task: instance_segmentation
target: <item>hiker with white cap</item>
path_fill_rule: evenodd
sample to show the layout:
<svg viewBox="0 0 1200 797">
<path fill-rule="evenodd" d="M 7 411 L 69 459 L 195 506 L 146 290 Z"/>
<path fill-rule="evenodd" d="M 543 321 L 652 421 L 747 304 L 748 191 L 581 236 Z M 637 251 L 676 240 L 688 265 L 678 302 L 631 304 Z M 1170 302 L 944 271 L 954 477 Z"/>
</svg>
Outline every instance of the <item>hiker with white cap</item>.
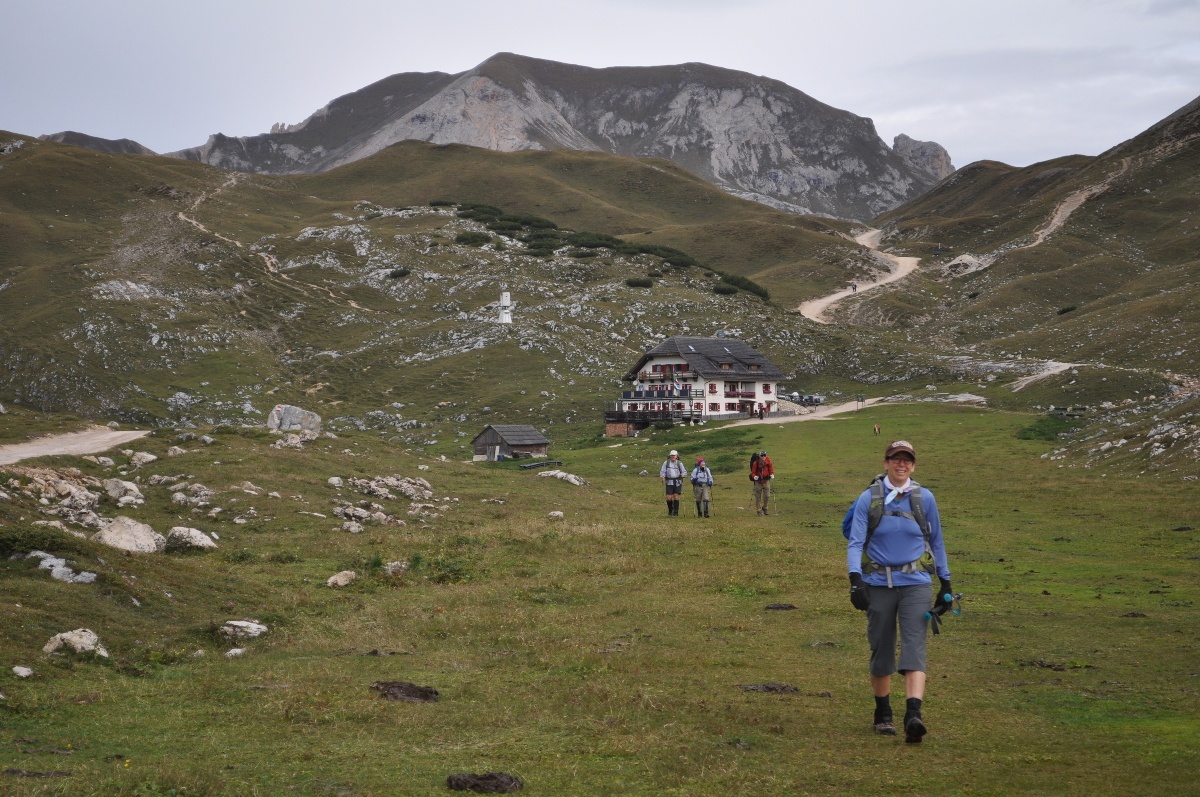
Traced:
<svg viewBox="0 0 1200 797">
<path fill-rule="evenodd" d="M 688 472 L 686 467 L 679 459 L 678 450 L 671 450 L 667 459 L 660 468 L 660 478 L 665 486 L 667 507 L 669 516 L 678 516 L 683 480 Z"/>
<path fill-rule="evenodd" d="M 919 743 L 927 731 L 922 714 L 926 677 L 927 619 L 931 609 L 933 574 L 939 579 L 938 599 L 931 612 L 939 614 L 946 609 L 945 597 L 954 595 L 935 496 L 911 478 L 916 466 L 915 448 L 906 440 L 895 440 L 884 449 L 885 472 L 854 501 L 847 552 L 851 604 L 867 613 L 867 636 L 870 648 L 870 679 L 875 700 L 874 731 L 882 735 L 897 735 L 890 702 L 891 675 L 898 671 L 904 676 L 906 708 L 903 727 L 907 743 Z M 897 665 L 897 640 L 899 644 L 899 660 Z"/>
</svg>

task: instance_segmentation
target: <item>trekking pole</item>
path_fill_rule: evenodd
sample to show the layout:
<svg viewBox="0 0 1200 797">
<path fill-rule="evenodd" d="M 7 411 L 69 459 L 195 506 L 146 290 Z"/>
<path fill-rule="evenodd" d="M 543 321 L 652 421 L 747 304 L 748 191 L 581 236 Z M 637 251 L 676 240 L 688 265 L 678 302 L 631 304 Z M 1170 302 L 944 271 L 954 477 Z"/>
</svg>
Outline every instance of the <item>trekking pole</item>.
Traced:
<svg viewBox="0 0 1200 797">
<path fill-rule="evenodd" d="M 772 486 L 768 488 L 771 489 L 771 498 L 773 506 L 773 511 L 778 514 L 777 502 L 775 489 Z"/>
<path fill-rule="evenodd" d="M 961 614 L 961 599 L 964 593 L 945 593 L 939 597 L 938 605 L 925 613 L 925 619 L 930 622 L 932 630 L 935 635 L 940 634 L 941 617 L 948 611 L 955 616 Z"/>
</svg>

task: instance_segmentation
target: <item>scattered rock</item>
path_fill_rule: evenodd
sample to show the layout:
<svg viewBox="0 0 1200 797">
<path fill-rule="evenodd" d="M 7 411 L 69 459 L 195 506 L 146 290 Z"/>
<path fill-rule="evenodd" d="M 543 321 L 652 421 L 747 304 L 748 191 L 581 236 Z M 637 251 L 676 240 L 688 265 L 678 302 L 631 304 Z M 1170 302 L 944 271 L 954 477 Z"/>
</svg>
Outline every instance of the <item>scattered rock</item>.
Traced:
<svg viewBox="0 0 1200 797">
<path fill-rule="evenodd" d="M 91 629 L 82 628 L 58 634 L 50 639 L 43 648 L 43 652 L 50 654 L 56 653 L 64 647 L 77 654 L 94 653 L 99 656 L 107 658 L 109 654 L 100 642 L 98 637 Z"/>
<path fill-rule="evenodd" d="M 406 572 L 409 568 L 409 563 L 406 561 L 394 561 L 386 564 L 383 571 L 389 576 L 395 576 Z"/>
<path fill-rule="evenodd" d="M 52 578 L 68 583 L 93 583 L 98 575 L 91 572 L 84 572 L 76 573 L 72 568 L 68 566 L 65 560 L 42 551 L 33 551 L 26 555 L 27 559 L 33 558 L 40 559 L 39 569 L 49 570 Z"/>
<path fill-rule="evenodd" d="M 34 673 L 32 669 L 22 666 L 13 666 L 12 671 L 18 678 L 27 678 L 32 677 Z"/>
<path fill-rule="evenodd" d="M 383 699 L 394 701 L 411 702 L 438 702 L 439 694 L 435 688 L 421 686 L 408 682 L 394 681 L 374 682 L 370 688 L 380 692 Z"/>
<path fill-rule="evenodd" d="M 208 435 L 204 435 L 198 438 L 200 442 L 204 443 L 206 445 L 210 445 L 215 442 L 214 438 Z"/>
<path fill-rule="evenodd" d="M 327 482 L 328 485 L 335 488 L 341 488 L 344 484 L 343 479 L 339 477 L 336 476 L 328 478 Z"/>
<path fill-rule="evenodd" d="M 144 498 L 138 486 L 132 482 L 114 478 L 104 481 L 104 488 L 109 497 L 117 502 L 119 506 L 138 505 L 144 503 Z"/>
<path fill-rule="evenodd" d="M 549 470 L 538 473 L 539 477 L 554 477 L 577 486 L 586 486 L 588 482 L 580 477 L 561 470 Z"/>
<path fill-rule="evenodd" d="M 281 405 L 275 406 L 268 415 L 266 424 L 268 429 L 282 431 L 303 431 L 317 433 L 321 431 L 322 420 L 320 415 L 292 405 Z"/>
<path fill-rule="evenodd" d="M 186 449 L 178 446 L 172 446 L 167 450 L 166 455 L 170 457 L 178 456 L 184 454 L 188 453 Z"/>
<path fill-rule="evenodd" d="M 329 578 L 326 582 L 327 586 L 333 588 L 339 588 L 347 586 L 357 579 L 357 574 L 351 570 L 340 572 Z"/>
<path fill-rule="evenodd" d="M 130 459 L 130 464 L 136 468 L 153 462 L 158 460 L 158 456 L 145 452 L 135 452 Z"/>
<path fill-rule="evenodd" d="M 453 790 L 465 791 L 469 790 L 478 793 L 511 793 L 523 789 L 524 783 L 519 777 L 505 773 L 497 772 L 490 772 L 481 774 L 475 774 L 467 773 L 450 775 L 447 780 L 447 787 Z"/>
<path fill-rule="evenodd" d="M 189 527 L 178 526 L 171 529 L 167 535 L 166 550 L 203 549 L 217 549 L 217 544 L 201 530 Z"/>
<path fill-rule="evenodd" d="M 260 636 L 269 630 L 267 626 L 252 620 L 228 620 L 221 626 L 220 633 L 228 639 L 251 639 Z"/>
<path fill-rule="evenodd" d="M 125 516 L 118 516 L 113 521 L 91 537 L 92 540 L 116 549 L 137 553 L 152 553 L 164 551 L 167 540 L 150 526 Z"/>
<path fill-rule="evenodd" d="M 224 654 L 228 658 L 232 658 L 237 657 L 242 655 L 247 651 L 243 648 L 232 648 Z"/>
<path fill-rule="evenodd" d="M 553 519 L 560 520 L 564 518 L 564 513 L 561 511 L 552 511 L 548 513 L 548 519 Z"/>
</svg>

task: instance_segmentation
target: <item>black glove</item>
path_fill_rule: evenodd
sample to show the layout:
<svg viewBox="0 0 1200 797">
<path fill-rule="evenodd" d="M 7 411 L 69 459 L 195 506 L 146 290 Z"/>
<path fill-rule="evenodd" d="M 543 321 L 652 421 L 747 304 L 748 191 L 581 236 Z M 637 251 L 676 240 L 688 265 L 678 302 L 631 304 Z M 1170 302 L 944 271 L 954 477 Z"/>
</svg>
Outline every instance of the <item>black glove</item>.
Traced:
<svg viewBox="0 0 1200 797">
<path fill-rule="evenodd" d="M 849 573 L 850 586 L 850 599 L 854 608 L 859 610 L 866 611 L 869 606 L 869 598 L 866 586 L 863 581 L 860 573 Z"/>
<path fill-rule="evenodd" d="M 950 610 L 953 604 L 952 600 L 947 601 L 946 596 L 953 596 L 953 591 L 951 583 L 948 579 L 944 579 L 938 578 L 940 582 L 932 613 L 939 616 Z"/>
</svg>

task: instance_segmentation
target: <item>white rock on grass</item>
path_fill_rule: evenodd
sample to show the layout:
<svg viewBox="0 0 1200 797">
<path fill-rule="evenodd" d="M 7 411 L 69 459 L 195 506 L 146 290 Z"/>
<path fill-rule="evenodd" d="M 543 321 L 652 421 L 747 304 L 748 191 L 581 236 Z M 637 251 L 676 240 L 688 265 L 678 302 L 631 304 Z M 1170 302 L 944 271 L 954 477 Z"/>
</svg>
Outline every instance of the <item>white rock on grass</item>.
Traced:
<svg viewBox="0 0 1200 797">
<path fill-rule="evenodd" d="M 395 576 L 405 572 L 409 569 L 409 562 L 401 560 L 387 563 L 384 568 L 385 573 L 390 576 Z"/>
<path fill-rule="evenodd" d="M 548 515 L 548 519 L 560 520 L 564 518 L 564 513 L 561 511 L 551 511 Z"/>
<path fill-rule="evenodd" d="M 51 638 L 43 648 L 43 652 L 53 654 L 65 648 L 77 654 L 92 653 L 107 658 L 109 654 L 101 643 L 97 635 L 89 629 L 81 628 L 68 632 L 60 633 Z"/>
<path fill-rule="evenodd" d="M 131 456 L 130 461 L 134 467 L 140 467 L 158 460 L 158 456 L 145 452 L 136 452 Z"/>
<path fill-rule="evenodd" d="M 12 671 L 18 678 L 27 678 L 32 677 L 34 673 L 32 669 L 22 666 L 13 666 Z"/>
<path fill-rule="evenodd" d="M 347 586 L 357 579 L 357 574 L 351 570 L 346 570 L 338 573 L 328 579 L 326 585 L 332 588 L 339 588 Z"/>
<path fill-rule="evenodd" d="M 228 620 L 220 629 L 220 633 L 227 638 L 234 639 L 251 639 L 260 636 L 268 631 L 268 626 L 252 620 Z"/>
<path fill-rule="evenodd" d="M 327 483 L 328 485 L 335 488 L 341 488 L 344 483 L 342 478 L 335 476 L 328 478 Z"/>
<path fill-rule="evenodd" d="M 166 455 L 172 457 L 177 456 L 188 453 L 186 449 L 178 446 L 172 446 L 167 450 Z"/>
<path fill-rule="evenodd" d="M 189 527 L 172 527 L 167 536 L 166 550 L 201 549 L 217 549 L 217 544 L 201 530 Z"/>
<path fill-rule="evenodd" d="M 105 480 L 104 487 L 109 497 L 118 502 L 126 498 L 133 498 L 140 504 L 144 498 L 139 488 L 135 483 L 128 481 L 114 478 Z"/>
<path fill-rule="evenodd" d="M 228 658 L 232 658 L 237 657 L 242 655 L 247 651 L 243 648 L 232 648 L 224 654 Z"/>
<path fill-rule="evenodd" d="M 164 551 L 167 540 L 150 526 L 125 516 L 118 516 L 113 521 L 91 537 L 92 540 L 117 549 L 137 553 L 152 553 Z"/>
<path fill-rule="evenodd" d="M 97 577 L 96 573 L 90 572 L 75 572 L 71 567 L 67 566 L 66 560 L 42 551 L 33 551 L 26 555 L 25 559 L 40 559 L 39 569 L 49 570 L 52 578 L 68 583 L 93 583 Z"/>
<path fill-rule="evenodd" d="M 342 524 L 342 530 L 355 534 L 361 533 L 364 531 L 364 527 L 361 523 L 354 521 L 348 521 Z"/>
</svg>

